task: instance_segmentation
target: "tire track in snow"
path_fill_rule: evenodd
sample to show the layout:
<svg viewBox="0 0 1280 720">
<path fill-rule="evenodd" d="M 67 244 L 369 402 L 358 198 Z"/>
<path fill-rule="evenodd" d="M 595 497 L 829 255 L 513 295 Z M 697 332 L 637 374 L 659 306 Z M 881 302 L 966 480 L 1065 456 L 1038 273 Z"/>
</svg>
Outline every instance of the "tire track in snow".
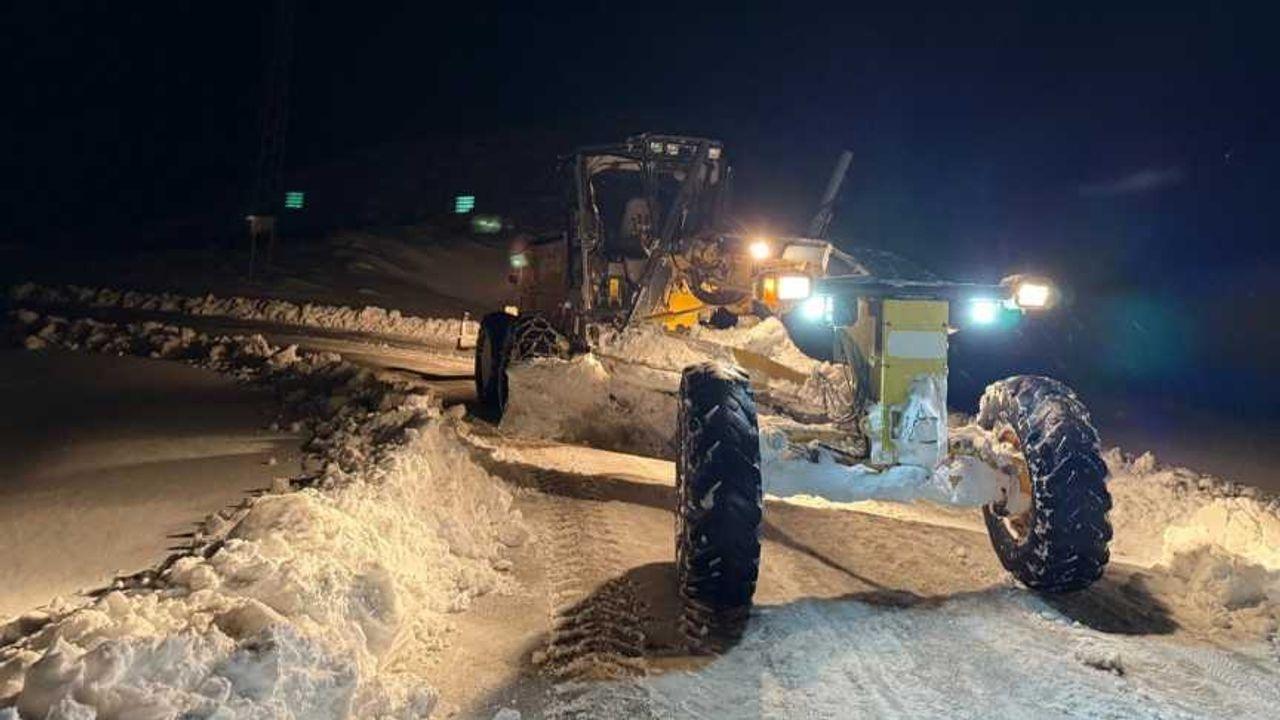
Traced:
<svg viewBox="0 0 1280 720">
<path fill-rule="evenodd" d="M 552 683 L 545 712 L 547 718 L 626 717 L 657 717 L 646 691 L 626 681 L 646 675 L 644 618 L 646 610 L 630 580 L 620 576 L 624 569 L 615 561 L 621 554 L 603 498 L 595 484 L 580 477 L 568 477 L 554 471 L 533 471 L 535 483 L 553 503 L 547 548 L 552 624 L 546 647 L 534 657 Z M 615 681 L 617 690 L 605 696 L 589 691 L 601 681 Z"/>
</svg>

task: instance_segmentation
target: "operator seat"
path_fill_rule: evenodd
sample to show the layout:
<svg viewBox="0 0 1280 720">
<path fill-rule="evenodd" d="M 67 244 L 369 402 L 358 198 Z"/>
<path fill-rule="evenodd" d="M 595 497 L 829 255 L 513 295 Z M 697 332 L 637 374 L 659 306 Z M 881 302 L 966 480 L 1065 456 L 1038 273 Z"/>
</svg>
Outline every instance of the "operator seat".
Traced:
<svg viewBox="0 0 1280 720">
<path fill-rule="evenodd" d="M 631 197 L 625 204 L 615 242 L 609 251 L 617 260 L 646 258 L 645 243 L 654 234 L 652 206 L 644 196 Z"/>
</svg>

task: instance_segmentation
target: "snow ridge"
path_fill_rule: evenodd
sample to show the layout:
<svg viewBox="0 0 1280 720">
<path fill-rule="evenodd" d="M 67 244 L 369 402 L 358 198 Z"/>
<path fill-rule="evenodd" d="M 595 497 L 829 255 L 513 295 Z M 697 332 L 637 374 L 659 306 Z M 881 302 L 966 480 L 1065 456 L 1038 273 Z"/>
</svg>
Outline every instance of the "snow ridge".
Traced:
<svg viewBox="0 0 1280 720">
<path fill-rule="evenodd" d="M 459 337 L 462 319 L 425 318 L 403 315 L 397 310 L 371 306 L 360 308 L 307 303 L 302 305 L 282 300 L 236 296 L 218 297 L 213 295 L 189 296 L 167 292 L 151 293 L 70 285 L 54 287 L 25 283 L 9 288 L 10 302 L 46 306 L 85 306 L 97 308 L 116 308 L 210 316 L 355 332 L 391 335 L 441 344 L 453 343 Z"/>
<path fill-rule="evenodd" d="M 191 548 L 149 572 L 121 580 L 88 605 L 64 599 L 7 625 L 0 636 L 0 707 L 0 717 L 175 717 L 262 718 L 425 717 L 443 709 L 428 683 L 430 658 L 447 643 L 451 614 L 465 610 L 475 596 L 514 589 L 509 551 L 528 536 L 504 486 L 477 466 L 456 437 L 455 420 L 423 386 L 350 366 L 338 357 L 270 346 L 262 337 L 212 337 L 156 322 L 119 326 L 88 320 L 70 321 L 19 310 L 14 316 L 27 334 L 25 344 L 183 359 L 274 385 L 285 407 L 285 419 L 305 423 L 310 435 L 302 474 L 232 512 L 211 517 Z"/>
</svg>

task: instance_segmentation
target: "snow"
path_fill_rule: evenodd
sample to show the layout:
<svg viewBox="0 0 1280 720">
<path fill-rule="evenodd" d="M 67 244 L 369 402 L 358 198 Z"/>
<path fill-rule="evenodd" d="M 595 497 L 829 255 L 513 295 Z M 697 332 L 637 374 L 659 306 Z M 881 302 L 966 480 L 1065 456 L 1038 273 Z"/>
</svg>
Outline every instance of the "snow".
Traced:
<svg viewBox="0 0 1280 720">
<path fill-rule="evenodd" d="M 25 317 L 30 332 L 51 344 L 187 358 L 277 386 L 290 412 L 305 420 L 312 435 L 304 465 L 312 469 L 310 488 L 263 496 L 232 513 L 209 518 L 197 550 L 84 606 L 55 601 L 46 617 L 29 616 L 4 631 L 13 641 L 0 650 L 0 702 L 8 697 L 22 717 L 309 717 L 422 717 L 437 709 L 438 699 L 428 682 L 430 658 L 446 643 L 453 615 L 483 594 L 514 591 L 508 551 L 528 536 L 506 488 L 476 465 L 457 438 L 456 419 L 444 415 L 431 394 L 350 366 L 336 358 L 271 347 L 259 337 L 213 338 L 152 323 L 118 327 L 102 323 Z"/>
<path fill-rule="evenodd" d="M 1146 565 L 1161 570 L 1159 590 L 1197 608 L 1210 624 L 1222 627 L 1235 627 L 1254 634 L 1276 633 L 1280 626 L 1280 500 L 1250 488 L 1182 468 L 1162 467 L 1150 453 L 1132 459 L 1116 449 L 1105 455 L 1111 474 L 1108 484 L 1114 503 L 1110 517 L 1114 527 L 1113 554 L 1124 561 Z"/>
<path fill-rule="evenodd" d="M 1128 529 L 1127 537 L 1116 539 L 1116 550 L 1133 561 L 1148 564 L 1170 560 L 1180 552 L 1208 547 L 1239 557 L 1271 571 L 1280 571 L 1280 500 L 1251 488 L 1201 474 L 1185 468 L 1162 467 L 1150 453 L 1134 458 L 1128 457 L 1118 450 L 1111 450 L 1105 456 L 1111 475 L 1107 484 L 1117 504 L 1112 512 L 1113 523 Z"/>
<path fill-rule="evenodd" d="M 765 492 L 775 497 L 813 496 L 834 503 L 854 503 L 872 500 L 902 502 L 930 502 L 949 506 L 980 507 L 1001 498 L 1009 486 L 1008 478 L 974 457 L 956 456 L 940 466 L 930 469 L 916 465 L 896 465 L 878 469 L 863 464 L 851 465 L 839 464 L 831 453 L 815 443 L 797 448 L 789 444 L 785 432 L 776 418 L 761 416 L 761 469 Z"/>
<path fill-rule="evenodd" d="M 655 674 L 629 682 L 597 685 L 576 703 L 580 709 L 610 708 L 618 698 L 644 697 L 650 717 L 688 717 L 1067 718 L 1271 718 L 1280 696 L 1275 667 L 1267 660 L 1152 637 L 1109 634 L 1081 626 L 1032 594 L 999 587 L 904 607 L 878 599 L 801 600 L 758 610 L 740 642 L 725 652 L 689 669 Z"/>
<path fill-rule="evenodd" d="M 170 553 L 176 539 L 214 510 L 238 503 L 254 490 L 287 480 L 297 469 L 301 438 L 263 427 L 275 406 L 270 391 L 184 364 L 150 359 L 57 351 L 34 353 L 12 348 L 0 353 L 0 468 L 0 621 L 41 604 L 55 596 L 108 585 L 118 573 L 142 571 Z M 277 467 L 266 465 L 270 458 L 280 458 Z"/>
<path fill-rule="evenodd" d="M 803 373 L 809 373 L 824 365 L 803 353 L 791 340 L 785 327 L 777 317 L 771 317 L 750 325 L 744 324 L 738 327 L 721 330 L 697 326 L 691 329 L 691 337 L 729 347 L 738 348 L 769 358 L 785 366 Z"/>
<path fill-rule="evenodd" d="M 669 371 L 630 364 L 605 365 L 608 361 L 591 353 L 566 360 L 547 358 L 519 364 L 508 369 L 509 399 L 500 427 L 505 432 L 517 436 L 556 439 L 657 457 L 674 457 L 679 376 Z"/>
<path fill-rule="evenodd" d="M 212 294 L 189 296 L 172 293 L 149 293 L 72 285 L 53 287 L 26 283 L 9 288 L 11 302 L 51 306 L 80 305 L 97 308 L 114 308 L 221 317 L 327 329 L 398 336 L 441 344 L 456 342 L 462 328 L 462 320 L 406 316 L 397 311 L 375 306 L 349 307 L 309 303 L 298 304 L 284 300 L 240 297 L 218 297 Z"/>
<path fill-rule="evenodd" d="M 260 338 L 218 338 L 153 323 L 117 328 L 100 323 L 21 315 L 27 343 L 149 354 L 211 364 L 247 378 L 270 378 L 310 432 L 310 488 L 265 496 L 235 515 L 211 519 L 201 551 L 160 569 L 151 590 L 128 584 L 86 607 L 28 616 L 6 635 L 24 638 L 0 651 L 0 699 L 13 695 L 24 717 L 109 715 L 130 705 L 162 716 L 171 709 L 205 717 L 218 708 L 227 716 L 415 716 L 441 710 L 430 684 L 429 659 L 446 641 L 450 616 L 484 594 L 514 592 L 507 551 L 529 537 L 504 487 L 473 463 L 454 435 L 463 423 L 420 388 L 393 385 L 332 358 L 271 346 Z M 996 581 L 979 590 L 929 597 L 900 608 L 890 593 L 869 592 L 832 601 L 794 600 L 760 609 L 738 645 L 707 661 L 618 683 L 583 684 L 575 707 L 611 707 L 609 697 L 645 697 L 657 716 L 821 716 L 1270 717 L 1280 697 L 1273 658 L 1251 644 L 1234 652 L 1180 638 L 1108 634 L 1082 626 L 1045 601 Z M 1196 618 L 1255 640 L 1275 636 L 1280 623 L 1280 511 L 1275 500 L 1249 488 L 1112 451 L 1108 454 L 1115 558 L 1145 570 L 1116 569 L 1105 581 L 1124 584 L 1112 598 L 1142 591 L 1152 607 L 1177 606 L 1179 623 Z M 680 366 L 708 359 L 701 330 L 686 341 L 647 331 L 605 339 L 598 355 L 533 361 L 510 369 L 511 403 L 501 428 L 505 432 L 671 457 Z M 815 465 L 778 441 L 765 416 L 762 452 L 770 493 L 780 495 L 827 482 L 822 494 L 848 500 L 870 497 L 978 504 L 1000 486 L 998 477 L 982 477 L 962 464 L 944 475 L 906 467 L 880 472 L 840 465 L 814 445 Z M 732 340 L 795 363 L 768 324 L 733 331 Z M 918 504 L 911 519 L 930 519 L 929 504 Z M 976 512 L 968 510 L 964 528 L 981 530 Z M 597 511 L 622 513 L 627 503 L 609 502 Z M 812 378 L 826 369 L 811 363 Z"/>
</svg>

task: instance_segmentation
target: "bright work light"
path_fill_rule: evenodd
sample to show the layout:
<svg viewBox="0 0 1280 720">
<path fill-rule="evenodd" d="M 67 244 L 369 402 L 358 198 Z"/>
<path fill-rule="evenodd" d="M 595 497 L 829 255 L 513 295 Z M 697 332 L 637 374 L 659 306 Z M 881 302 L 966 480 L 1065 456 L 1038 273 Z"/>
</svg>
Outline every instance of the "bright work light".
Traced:
<svg viewBox="0 0 1280 720">
<path fill-rule="evenodd" d="M 1002 307 L 1002 303 L 998 300 L 987 298 L 980 298 L 969 301 L 969 318 L 974 324 L 983 325 L 990 325 L 996 322 L 1000 315 Z"/>
<path fill-rule="evenodd" d="M 811 279 L 805 275 L 783 275 L 778 278 L 778 285 L 777 296 L 779 300 L 800 300 L 809 297 L 812 291 Z"/>
<path fill-rule="evenodd" d="M 762 261 L 768 258 L 771 254 L 772 250 L 769 242 L 764 239 L 755 239 L 749 246 L 749 252 L 752 258 L 757 261 Z"/>
<path fill-rule="evenodd" d="M 813 322 L 822 321 L 830 322 L 833 309 L 833 301 L 830 296 L 818 295 L 814 295 L 803 302 L 800 306 L 800 314 L 805 320 Z"/>
<path fill-rule="evenodd" d="M 1042 309 L 1048 307 L 1052 293 L 1052 288 L 1046 283 L 1026 281 L 1017 285 L 1014 294 L 1014 302 L 1023 309 Z"/>
</svg>

